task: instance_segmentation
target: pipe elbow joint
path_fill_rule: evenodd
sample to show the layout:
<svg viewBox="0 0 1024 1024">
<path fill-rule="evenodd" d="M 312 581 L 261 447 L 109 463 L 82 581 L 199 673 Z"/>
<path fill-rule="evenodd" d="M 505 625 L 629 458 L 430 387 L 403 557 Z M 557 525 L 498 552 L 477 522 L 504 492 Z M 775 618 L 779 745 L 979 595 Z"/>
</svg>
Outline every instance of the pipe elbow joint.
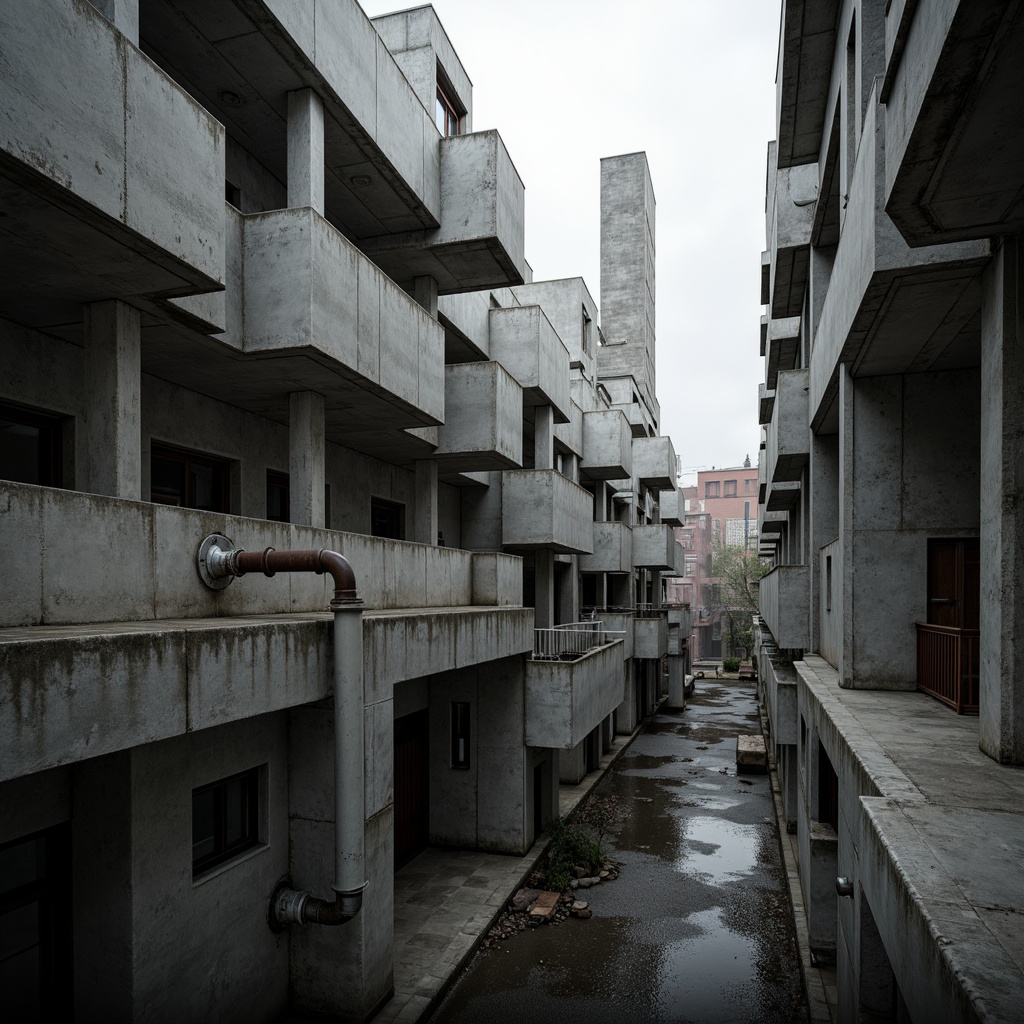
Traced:
<svg viewBox="0 0 1024 1024">
<path fill-rule="evenodd" d="M 338 926 L 350 921 L 360 912 L 362 903 L 362 891 L 338 893 L 333 901 L 312 896 L 311 890 L 295 890 L 281 884 L 272 895 L 269 919 L 273 929 L 278 932 L 290 925 L 318 924 L 325 926 Z"/>
</svg>

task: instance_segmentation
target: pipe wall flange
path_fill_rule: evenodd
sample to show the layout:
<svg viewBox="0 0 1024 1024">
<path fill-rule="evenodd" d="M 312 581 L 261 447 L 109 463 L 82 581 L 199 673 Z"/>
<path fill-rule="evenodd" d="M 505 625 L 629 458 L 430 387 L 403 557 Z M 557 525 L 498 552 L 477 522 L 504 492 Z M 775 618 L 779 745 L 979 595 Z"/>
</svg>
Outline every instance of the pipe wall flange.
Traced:
<svg viewBox="0 0 1024 1024">
<path fill-rule="evenodd" d="M 222 590 L 230 584 L 236 574 L 232 566 L 232 556 L 236 551 L 234 543 L 224 535 L 215 533 L 209 535 L 201 542 L 197 555 L 197 570 L 202 582 L 211 589 Z"/>
<path fill-rule="evenodd" d="M 271 896 L 271 920 L 276 926 L 276 930 L 280 930 L 289 925 L 300 925 L 305 923 L 304 913 L 306 902 L 312 895 L 310 890 L 296 890 L 284 885 L 279 885 Z"/>
<path fill-rule="evenodd" d="M 847 876 L 838 876 L 835 883 L 837 895 L 842 898 L 852 898 L 854 894 L 854 886 L 852 880 Z"/>
</svg>

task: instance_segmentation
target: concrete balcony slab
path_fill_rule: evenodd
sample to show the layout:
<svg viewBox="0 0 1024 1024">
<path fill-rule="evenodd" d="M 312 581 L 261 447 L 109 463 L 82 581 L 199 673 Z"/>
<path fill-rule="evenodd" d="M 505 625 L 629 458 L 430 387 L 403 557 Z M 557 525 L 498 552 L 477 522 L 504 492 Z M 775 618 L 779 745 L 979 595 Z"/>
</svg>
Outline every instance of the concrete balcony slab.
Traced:
<svg viewBox="0 0 1024 1024">
<path fill-rule="evenodd" d="M 634 641 L 633 646 L 633 658 L 658 659 L 668 653 L 668 623 L 666 615 L 663 611 L 659 613 L 638 614 L 634 619 L 633 626 Z"/>
<path fill-rule="evenodd" d="M 624 697 L 624 646 L 622 640 L 615 640 L 573 661 L 526 661 L 526 694 L 525 741 L 527 746 L 544 747 L 568 750 L 576 746 L 621 704 Z"/>
<path fill-rule="evenodd" d="M 579 472 L 592 480 L 615 480 L 631 477 L 633 470 L 633 437 L 629 419 L 621 409 L 607 409 L 583 412 L 583 452 Z"/>
<path fill-rule="evenodd" d="M 571 399 L 568 350 L 548 320 L 540 306 L 523 306 L 489 310 L 490 357 L 501 363 L 522 387 L 525 406 L 551 405 L 554 410 L 556 423 L 569 423 Z"/>
<path fill-rule="evenodd" d="M 665 571 L 675 571 L 676 565 L 675 549 L 676 545 L 673 527 L 665 524 L 651 524 L 632 527 L 633 553 L 633 565 L 637 568 L 655 569 Z"/>
<path fill-rule="evenodd" d="M 799 360 L 800 338 L 800 316 L 794 316 L 783 319 L 773 319 L 768 322 L 765 369 L 766 373 L 766 390 L 773 391 L 777 388 L 778 371 L 796 368 Z"/>
<path fill-rule="evenodd" d="M 580 555 L 579 568 L 580 572 L 623 573 L 631 573 L 633 568 L 632 528 L 614 520 L 593 523 L 594 549 L 592 553 Z"/>
<path fill-rule="evenodd" d="M 806 368 L 779 372 L 772 416 L 767 425 L 766 440 L 767 478 L 773 486 L 784 481 L 798 481 L 809 460 L 810 446 L 809 405 L 808 395 L 809 372 Z"/>
<path fill-rule="evenodd" d="M 437 447 L 431 456 L 440 463 L 445 472 L 487 471 L 522 466 L 522 388 L 498 362 L 476 361 L 445 366 L 445 421 L 437 430 Z"/>
<path fill-rule="evenodd" d="M 784 650 L 805 649 L 809 644 L 809 571 L 807 565 L 777 565 L 759 581 L 759 611 L 767 627 L 775 639 L 777 647 Z"/>
<path fill-rule="evenodd" d="M 675 527 L 683 527 L 685 520 L 684 499 L 680 490 L 662 490 L 659 496 L 659 507 L 660 519 L 663 524 Z"/>
<path fill-rule="evenodd" d="M 593 499 L 589 492 L 554 470 L 509 470 L 502 473 L 502 544 L 507 549 L 547 549 L 564 553 L 588 554 L 593 552 Z"/>
<path fill-rule="evenodd" d="M 758 411 L 758 424 L 764 426 L 770 422 L 773 414 L 775 399 L 775 389 L 769 389 L 765 384 L 759 384 Z"/>
<path fill-rule="evenodd" d="M 676 488 L 676 457 L 671 438 L 667 436 L 634 437 L 632 447 L 633 475 L 636 480 L 652 489 L 671 490 Z"/>
</svg>

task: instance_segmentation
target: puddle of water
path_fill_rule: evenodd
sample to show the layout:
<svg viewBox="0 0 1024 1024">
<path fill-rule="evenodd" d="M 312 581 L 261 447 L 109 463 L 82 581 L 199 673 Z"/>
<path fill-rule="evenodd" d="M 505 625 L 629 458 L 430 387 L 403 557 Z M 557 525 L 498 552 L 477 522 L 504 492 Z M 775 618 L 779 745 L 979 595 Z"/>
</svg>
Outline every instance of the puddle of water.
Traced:
<svg viewBox="0 0 1024 1024">
<path fill-rule="evenodd" d="M 756 866 L 760 827 L 736 824 L 717 817 L 691 817 L 678 820 L 681 844 L 676 866 L 680 872 L 699 874 L 713 884 L 720 884 L 752 871 Z"/>
</svg>

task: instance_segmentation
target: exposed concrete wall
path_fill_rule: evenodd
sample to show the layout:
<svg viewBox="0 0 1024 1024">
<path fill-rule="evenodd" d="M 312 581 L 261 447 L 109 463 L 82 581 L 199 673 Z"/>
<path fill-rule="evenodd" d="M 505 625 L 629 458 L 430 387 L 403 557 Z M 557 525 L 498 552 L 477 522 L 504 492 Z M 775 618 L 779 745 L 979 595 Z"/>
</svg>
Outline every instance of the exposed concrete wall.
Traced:
<svg viewBox="0 0 1024 1024">
<path fill-rule="evenodd" d="M 470 668 L 430 677 L 430 788 L 431 798 L 430 831 L 431 842 L 521 854 L 532 844 L 532 752 L 524 745 L 523 728 L 524 706 L 524 669 L 521 657 L 492 662 L 483 668 Z M 450 767 L 450 705 L 452 701 L 467 701 L 470 705 L 470 767 L 464 770 Z"/>
</svg>

